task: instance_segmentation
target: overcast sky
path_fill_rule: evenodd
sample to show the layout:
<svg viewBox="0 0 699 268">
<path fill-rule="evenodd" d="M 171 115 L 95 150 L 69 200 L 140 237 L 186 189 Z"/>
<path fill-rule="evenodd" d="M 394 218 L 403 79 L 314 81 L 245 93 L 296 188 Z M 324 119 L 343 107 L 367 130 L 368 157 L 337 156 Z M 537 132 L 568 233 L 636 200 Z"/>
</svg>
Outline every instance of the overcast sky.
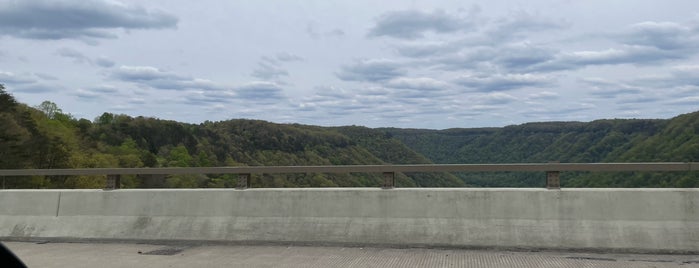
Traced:
<svg viewBox="0 0 699 268">
<path fill-rule="evenodd" d="M 501 126 L 537 121 L 587 121 L 604 118 L 668 118 L 699 109 L 699 0 L 658 1 L 620 0 L 430 1 L 267 1 L 263 0 L 213 1 L 126 1 L 78 0 L 70 1 L 0 0 L 0 82 L 19 100 L 33 106 L 50 99 L 74 117 L 92 119 L 105 112 L 147 116 L 193 123 L 240 118 L 320 125 L 362 125 L 372 127 L 436 128 Z"/>
</svg>

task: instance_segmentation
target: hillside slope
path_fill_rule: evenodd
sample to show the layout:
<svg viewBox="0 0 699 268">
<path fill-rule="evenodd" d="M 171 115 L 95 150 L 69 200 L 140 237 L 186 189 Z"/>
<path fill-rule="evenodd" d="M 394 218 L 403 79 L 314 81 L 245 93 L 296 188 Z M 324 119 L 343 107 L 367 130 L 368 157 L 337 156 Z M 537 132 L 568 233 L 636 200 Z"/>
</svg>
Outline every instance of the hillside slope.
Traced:
<svg viewBox="0 0 699 268">
<path fill-rule="evenodd" d="M 587 123 L 577 122 L 561 122 L 529 123 L 501 128 L 428 130 L 397 129 L 393 128 L 385 130 L 419 153 L 428 156 L 436 163 L 539 163 L 551 161 L 572 162 L 640 162 L 699 161 L 699 112 L 677 116 L 668 120 L 617 119 L 609 120 L 598 120 Z M 699 186 L 699 181 L 696 173 L 678 173 L 650 174 L 618 173 L 614 174 L 592 173 L 587 174 L 568 172 L 562 178 L 563 186 L 608 187 L 662 187 L 677 186 L 682 187 Z M 468 184 L 482 186 L 540 186 L 544 183 L 541 174 L 533 173 L 504 173 L 500 174 L 488 173 L 456 174 Z"/>
</svg>

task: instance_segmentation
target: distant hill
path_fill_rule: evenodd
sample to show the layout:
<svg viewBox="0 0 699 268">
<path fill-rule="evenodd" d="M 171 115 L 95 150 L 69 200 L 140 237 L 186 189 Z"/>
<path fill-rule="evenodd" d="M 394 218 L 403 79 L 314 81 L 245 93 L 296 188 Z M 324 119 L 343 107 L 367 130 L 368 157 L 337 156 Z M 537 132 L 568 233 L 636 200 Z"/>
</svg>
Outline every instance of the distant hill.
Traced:
<svg viewBox="0 0 699 268">
<path fill-rule="evenodd" d="M 325 127 L 295 124 L 278 124 L 257 120 L 240 119 L 192 124 L 160 119 L 105 113 L 93 120 L 77 119 L 61 111 L 54 103 L 47 101 L 36 107 L 30 107 L 17 101 L 0 86 L 0 168 L 185 167 L 189 166 L 326 165 L 462 163 L 510 163 L 559 161 L 570 162 L 699 161 L 699 112 L 679 116 L 669 120 L 599 120 L 587 123 L 577 122 L 558 122 L 530 123 L 500 128 L 483 128 L 434 130 L 385 128 L 373 129 L 359 126 Z M 397 175 L 398 187 L 543 186 L 543 173 L 411 173 Z M 562 178 L 563 186 L 609 187 L 699 187 L 699 176 L 695 173 L 656 174 L 652 173 L 579 173 L 565 172 Z M 253 187 L 378 187 L 382 181 L 381 174 L 353 174 L 299 174 L 252 176 Z M 236 180 L 233 175 L 212 174 L 161 176 L 123 176 L 123 187 L 131 188 L 188 187 L 235 187 Z M 3 188 L 98 188 L 103 186 L 104 178 L 99 176 L 38 176 L 27 178 L 3 178 Z"/>
<path fill-rule="evenodd" d="M 499 128 L 431 130 L 401 129 L 391 128 L 382 129 L 408 146 L 437 163 L 539 163 L 553 161 L 578 163 L 597 162 L 644 162 L 699 161 L 699 111 L 666 120 L 626 119 L 597 120 L 588 123 L 578 122 L 559 122 L 529 123 Z M 682 187 L 699 186 L 699 177 L 697 173 L 663 173 L 659 174 L 645 173 L 569 173 L 563 173 L 562 182 L 564 186 L 592 187 L 664 187 L 675 186 Z M 457 175 L 470 185 L 487 186 L 535 186 L 544 184 L 540 173 L 525 174 L 465 173 Z"/>
</svg>

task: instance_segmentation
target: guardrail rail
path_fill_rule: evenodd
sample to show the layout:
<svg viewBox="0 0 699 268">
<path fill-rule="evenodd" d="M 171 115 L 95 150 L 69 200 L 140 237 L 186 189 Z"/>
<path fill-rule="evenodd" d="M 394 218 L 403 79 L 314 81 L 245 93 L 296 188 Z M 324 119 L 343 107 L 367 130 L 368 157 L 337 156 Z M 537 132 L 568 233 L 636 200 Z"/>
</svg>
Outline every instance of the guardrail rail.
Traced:
<svg viewBox="0 0 699 268">
<path fill-rule="evenodd" d="M 550 162 L 548 163 L 521 163 L 499 164 L 419 164 L 397 165 L 345 165 L 323 166 L 244 166 L 222 167 L 177 167 L 155 168 L 90 168 L 68 169 L 0 169 L 0 177 L 9 176 L 64 176 L 107 175 L 105 190 L 120 189 L 120 175 L 165 175 L 188 174 L 238 174 L 237 189 L 246 189 L 250 187 L 250 174 L 317 173 L 382 173 L 384 179 L 382 188 L 390 189 L 395 187 L 395 173 L 400 172 L 546 172 L 546 189 L 560 189 L 560 172 L 567 171 L 608 172 L 637 171 L 699 171 L 699 162 L 658 162 L 636 163 L 566 163 Z"/>
</svg>

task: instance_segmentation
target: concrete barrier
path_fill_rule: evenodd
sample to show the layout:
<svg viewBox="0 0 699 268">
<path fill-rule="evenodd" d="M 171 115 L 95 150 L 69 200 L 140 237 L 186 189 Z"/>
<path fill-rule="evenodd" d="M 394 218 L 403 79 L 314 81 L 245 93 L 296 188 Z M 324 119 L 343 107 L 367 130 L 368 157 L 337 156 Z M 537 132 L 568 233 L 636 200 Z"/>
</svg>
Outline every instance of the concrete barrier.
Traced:
<svg viewBox="0 0 699 268">
<path fill-rule="evenodd" d="M 140 189 L 111 191 L 93 190 L 0 190 L 0 239 L 77 239 L 251 241 L 354 244 L 359 245 L 379 244 L 384 245 L 572 249 L 581 249 L 650 252 L 699 252 L 699 189 L 565 189 L 561 190 L 492 188 L 421 188 L 384 190 L 369 188 L 307 188 L 303 189 L 252 189 L 241 191 L 225 189 Z"/>
</svg>

